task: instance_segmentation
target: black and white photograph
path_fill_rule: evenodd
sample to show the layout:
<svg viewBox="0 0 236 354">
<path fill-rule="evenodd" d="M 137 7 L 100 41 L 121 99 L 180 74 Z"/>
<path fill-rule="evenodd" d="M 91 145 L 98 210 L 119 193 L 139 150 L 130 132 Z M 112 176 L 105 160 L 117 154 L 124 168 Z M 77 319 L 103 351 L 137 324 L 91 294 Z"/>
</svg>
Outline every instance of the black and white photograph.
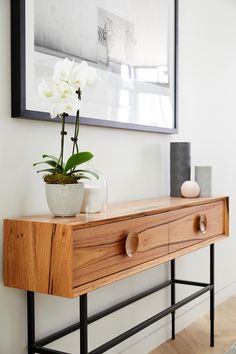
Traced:
<svg viewBox="0 0 236 354">
<path fill-rule="evenodd" d="M 71 12 L 68 6 L 68 0 L 62 0 L 59 2 L 55 0 L 48 0 L 46 4 L 41 0 L 34 0 L 35 5 L 34 16 L 34 51 L 58 57 L 70 57 L 79 62 L 85 60 L 98 68 L 122 75 L 122 67 L 125 67 L 128 77 L 133 79 L 156 83 L 165 84 L 169 84 L 168 71 L 168 41 L 169 29 L 168 16 L 169 6 L 167 1 L 159 0 L 159 5 L 156 9 L 157 21 L 150 26 L 149 29 L 143 18 L 138 11 L 130 16 L 124 15 L 124 17 L 119 16 L 115 13 L 121 13 L 126 9 L 132 6 L 132 0 L 129 5 L 124 7 L 115 5 L 114 0 L 109 2 L 109 9 L 113 9 L 113 13 L 99 6 L 102 1 L 86 0 L 70 0 Z M 143 0 L 136 0 L 136 6 L 141 4 Z M 161 24 L 158 20 L 158 16 L 162 19 Z M 163 16 L 167 20 L 163 21 Z M 128 20 L 132 17 L 132 21 Z M 72 35 L 76 32 L 76 36 Z M 156 39 L 156 43 L 152 42 Z"/>
<path fill-rule="evenodd" d="M 85 61 L 97 70 L 101 79 L 102 87 L 88 88 L 83 95 L 83 105 L 81 109 L 81 121 L 90 124 L 95 124 L 113 126 L 130 129 L 165 130 L 172 130 L 176 128 L 176 104 L 175 90 L 176 86 L 175 31 L 175 23 L 173 2 L 168 0 L 112 0 L 108 1 L 102 0 L 36 0 L 32 1 L 26 0 L 26 24 L 26 62 L 26 110 L 44 112 L 48 111 L 47 105 L 38 95 L 37 88 L 41 80 L 48 80 L 55 64 L 58 60 L 68 58 L 78 64 Z"/>
</svg>

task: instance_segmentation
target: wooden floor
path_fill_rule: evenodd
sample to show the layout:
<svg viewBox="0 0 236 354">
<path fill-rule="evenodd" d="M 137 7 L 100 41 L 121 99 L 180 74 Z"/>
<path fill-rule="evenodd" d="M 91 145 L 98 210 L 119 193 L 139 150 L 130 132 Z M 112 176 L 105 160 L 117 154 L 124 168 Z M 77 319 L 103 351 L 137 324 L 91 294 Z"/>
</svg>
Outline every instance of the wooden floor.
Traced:
<svg viewBox="0 0 236 354">
<path fill-rule="evenodd" d="M 236 340 L 236 295 L 225 302 L 216 308 L 215 335 L 215 348 L 209 348 L 209 314 L 200 319 L 179 333 L 177 335 L 174 341 L 170 340 L 159 347 L 150 354 L 208 354 L 212 353 L 217 354 L 223 354 Z"/>
</svg>

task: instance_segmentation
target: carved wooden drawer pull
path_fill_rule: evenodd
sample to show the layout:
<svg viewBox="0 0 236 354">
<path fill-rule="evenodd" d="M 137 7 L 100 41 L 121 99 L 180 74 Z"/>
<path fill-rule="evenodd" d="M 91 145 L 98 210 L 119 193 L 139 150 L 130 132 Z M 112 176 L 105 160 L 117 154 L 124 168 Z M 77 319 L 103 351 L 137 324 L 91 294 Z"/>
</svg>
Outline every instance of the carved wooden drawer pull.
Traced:
<svg viewBox="0 0 236 354">
<path fill-rule="evenodd" d="M 126 237 L 125 246 L 125 251 L 128 257 L 132 257 L 138 253 L 142 253 L 155 252 L 156 255 L 160 254 L 164 254 L 168 252 L 168 225 L 154 225 L 143 230 L 139 230 L 139 232 L 135 231 L 130 231 Z"/>
<path fill-rule="evenodd" d="M 199 229 L 202 234 L 205 234 L 207 230 L 207 219 L 205 214 L 204 214 L 200 216 Z"/>
<path fill-rule="evenodd" d="M 129 232 L 127 237 L 126 238 L 125 245 L 125 249 L 126 253 L 129 257 L 133 257 L 133 255 L 137 252 L 139 244 L 139 237 L 137 233 L 135 232 Z"/>
<path fill-rule="evenodd" d="M 128 257 L 132 258 L 136 254 L 148 251 L 155 248 L 161 247 L 166 245 L 168 248 L 168 225 L 158 225 L 160 226 L 155 226 L 138 232 L 130 231 L 127 236 L 125 242 L 125 251 Z M 207 218 L 205 214 L 199 215 L 198 224 L 198 229 L 203 236 L 207 230 Z"/>
</svg>

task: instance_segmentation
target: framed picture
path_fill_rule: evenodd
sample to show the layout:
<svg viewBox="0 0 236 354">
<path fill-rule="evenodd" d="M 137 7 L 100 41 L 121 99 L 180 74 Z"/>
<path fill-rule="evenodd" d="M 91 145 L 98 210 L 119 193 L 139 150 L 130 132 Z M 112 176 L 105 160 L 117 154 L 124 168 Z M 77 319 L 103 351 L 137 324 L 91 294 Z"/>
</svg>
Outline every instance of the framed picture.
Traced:
<svg viewBox="0 0 236 354">
<path fill-rule="evenodd" d="M 100 84 L 93 88 L 86 89 L 83 93 L 81 112 L 81 124 L 166 133 L 175 133 L 177 129 L 177 34 L 178 0 L 48 0 L 11 0 L 11 39 L 12 61 L 12 117 L 21 117 L 29 119 L 50 120 L 49 110 L 45 99 L 38 94 L 38 85 L 43 79 L 50 80 L 56 62 L 67 57 L 79 63 L 84 60 L 90 65 L 96 68 L 100 77 Z M 70 121 L 74 121 L 75 117 L 70 117 Z"/>
</svg>

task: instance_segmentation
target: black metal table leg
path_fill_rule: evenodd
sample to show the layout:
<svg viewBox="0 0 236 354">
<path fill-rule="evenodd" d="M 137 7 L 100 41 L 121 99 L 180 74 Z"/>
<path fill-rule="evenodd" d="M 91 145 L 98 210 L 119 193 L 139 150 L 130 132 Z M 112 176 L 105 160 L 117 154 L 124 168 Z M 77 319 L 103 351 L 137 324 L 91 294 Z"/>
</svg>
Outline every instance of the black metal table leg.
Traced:
<svg viewBox="0 0 236 354">
<path fill-rule="evenodd" d="M 215 312 L 215 300 L 214 287 L 215 283 L 214 268 L 214 244 L 211 244 L 210 247 L 210 283 L 213 287 L 210 291 L 210 346 L 213 347 L 214 347 L 214 330 Z"/>
<path fill-rule="evenodd" d="M 35 351 L 33 350 L 33 346 L 35 342 L 35 311 L 34 296 L 34 292 L 27 291 L 27 318 L 28 336 L 28 354 L 35 354 Z"/>
<path fill-rule="evenodd" d="M 172 280 L 171 289 L 171 306 L 175 305 L 176 298 L 175 293 L 175 282 L 174 284 L 175 278 L 175 260 L 171 260 L 171 282 Z M 172 340 L 176 339 L 175 338 L 175 311 L 171 313 L 172 323 Z"/>
<path fill-rule="evenodd" d="M 207 292 L 210 292 L 210 346 L 214 347 L 214 328 L 215 306 L 214 283 L 215 283 L 214 274 L 214 243 L 210 247 L 210 284 L 206 283 L 176 279 L 175 260 L 171 260 L 171 279 L 167 281 L 117 304 L 88 318 L 88 313 L 87 294 L 80 296 L 80 322 L 74 324 L 39 340 L 35 342 L 35 313 L 34 292 L 27 291 L 27 313 L 28 335 L 28 354 L 68 354 L 70 353 L 47 348 L 45 346 L 79 329 L 80 329 L 80 354 L 101 354 L 109 350 L 115 346 L 168 315 L 171 314 L 172 324 L 172 339 L 175 339 L 175 311 Z M 107 342 L 96 348 L 88 353 L 88 325 L 110 314 L 160 290 L 168 286 L 171 286 L 171 306 L 140 323 Z M 176 302 L 176 289 L 175 284 L 180 284 L 201 287 L 201 289 L 180 301 Z"/>
<path fill-rule="evenodd" d="M 80 354 L 87 354 L 88 352 L 88 326 L 87 307 L 87 294 L 85 294 L 80 296 Z"/>
</svg>

